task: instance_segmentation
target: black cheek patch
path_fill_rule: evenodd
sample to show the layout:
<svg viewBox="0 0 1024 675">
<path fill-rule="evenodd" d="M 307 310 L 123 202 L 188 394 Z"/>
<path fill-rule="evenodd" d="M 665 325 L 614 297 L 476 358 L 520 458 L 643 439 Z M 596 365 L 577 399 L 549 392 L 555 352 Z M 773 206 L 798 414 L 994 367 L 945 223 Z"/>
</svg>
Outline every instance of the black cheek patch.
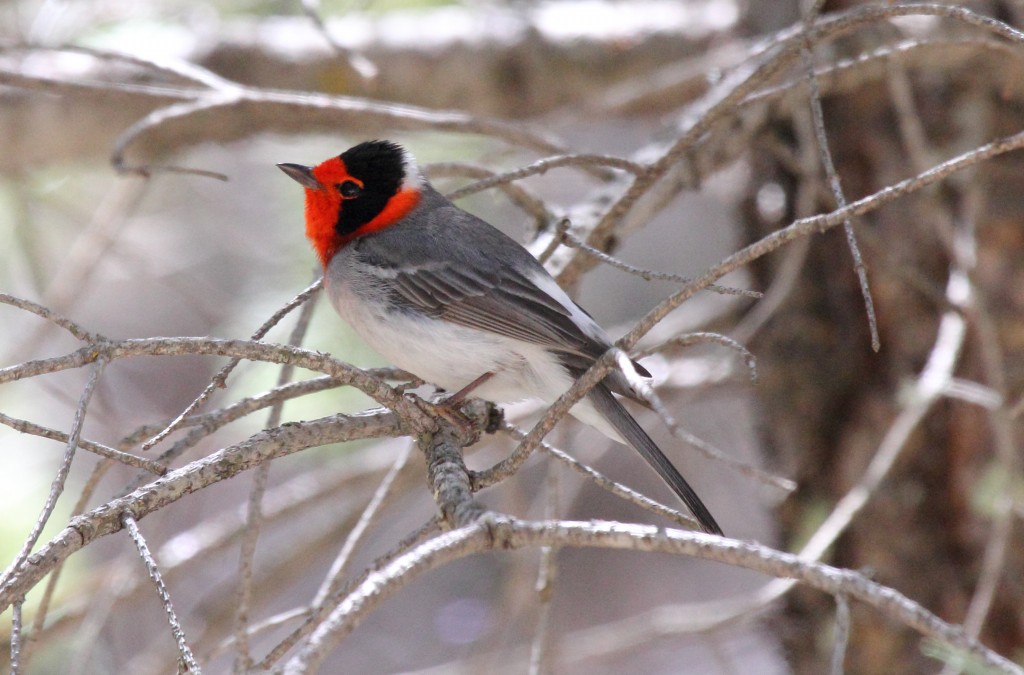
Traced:
<svg viewBox="0 0 1024 675">
<path fill-rule="evenodd" d="M 369 141 L 353 147 L 339 156 L 350 176 L 362 183 L 363 191 L 357 196 L 343 201 L 335 227 L 338 236 L 350 236 L 378 216 L 384 209 L 390 199 L 398 193 L 405 177 L 404 152 L 399 145 L 386 141 Z"/>
<path fill-rule="evenodd" d="M 346 236 L 352 234 L 371 221 L 383 211 L 391 195 L 363 190 L 365 191 L 358 197 L 346 200 L 342 203 L 335 226 L 336 233 L 340 236 Z"/>
</svg>

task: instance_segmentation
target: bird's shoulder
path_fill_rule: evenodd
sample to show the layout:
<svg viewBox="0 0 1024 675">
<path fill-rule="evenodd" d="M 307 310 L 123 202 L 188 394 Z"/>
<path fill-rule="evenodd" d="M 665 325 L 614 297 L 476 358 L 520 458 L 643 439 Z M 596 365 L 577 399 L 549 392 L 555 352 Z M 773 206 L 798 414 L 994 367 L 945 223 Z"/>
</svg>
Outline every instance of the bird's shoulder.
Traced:
<svg viewBox="0 0 1024 675">
<path fill-rule="evenodd" d="M 546 274 L 539 262 L 516 241 L 486 221 L 460 208 L 428 185 L 424 190 L 419 205 L 398 223 L 355 242 L 361 258 L 384 268 L 407 267 L 441 267 L 452 266 L 487 273 L 517 272 L 527 274 Z"/>
<path fill-rule="evenodd" d="M 485 221 L 463 210 L 431 189 L 424 194 L 423 202 L 400 223 L 355 242 L 360 262 L 375 268 L 389 286 L 395 306 L 424 312 L 446 320 L 503 334 L 592 358 L 604 351 L 610 343 L 605 333 L 582 308 L 575 304 L 537 260 L 516 241 Z"/>
</svg>

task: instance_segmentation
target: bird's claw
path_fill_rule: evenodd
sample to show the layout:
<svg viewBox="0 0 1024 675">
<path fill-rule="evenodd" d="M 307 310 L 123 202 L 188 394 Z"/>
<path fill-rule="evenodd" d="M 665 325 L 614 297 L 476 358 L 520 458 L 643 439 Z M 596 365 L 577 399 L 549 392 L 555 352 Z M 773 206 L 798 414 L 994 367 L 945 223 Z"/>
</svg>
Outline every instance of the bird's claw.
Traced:
<svg viewBox="0 0 1024 675">
<path fill-rule="evenodd" d="M 456 432 L 462 446 L 467 447 L 477 442 L 483 429 L 489 425 L 489 417 L 485 416 L 482 418 L 473 410 L 474 406 L 472 401 L 466 404 L 459 402 L 453 403 L 446 399 L 435 403 L 414 395 L 409 395 L 422 410 L 434 418 L 448 423 Z"/>
</svg>

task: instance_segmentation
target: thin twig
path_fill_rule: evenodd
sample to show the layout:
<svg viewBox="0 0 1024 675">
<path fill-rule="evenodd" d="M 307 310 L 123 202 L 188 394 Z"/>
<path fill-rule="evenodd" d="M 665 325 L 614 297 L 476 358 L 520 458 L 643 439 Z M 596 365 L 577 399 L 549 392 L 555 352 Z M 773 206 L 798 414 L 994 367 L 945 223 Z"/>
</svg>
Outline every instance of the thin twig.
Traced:
<svg viewBox="0 0 1024 675">
<path fill-rule="evenodd" d="M 256 623 L 249 625 L 247 631 L 247 637 L 252 637 L 267 630 L 278 627 L 290 622 L 308 615 L 308 609 L 301 606 L 276 614 Z M 203 656 L 207 662 L 235 646 L 236 635 L 230 635 L 208 653 Z"/>
<path fill-rule="evenodd" d="M 958 311 L 952 310 L 943 315 L 928 361 L 914 383 L 906 404 L 887 429 L 873 457 L 858 481 L 837 503 L 825 520 L 803 546 L 798 555 L 805 560 L 817 560 L 830 548 L 877 491 L 900 455 L 911 435 L 939 399 L 957 364 L 966 334 L 966 323 Z M 755 608 L 767 606 L 789 591 L 795 581 L 778 579 L 769 583 L 736 609 L 735 615 L 721 619 L 726 622 Z M 947 285 L 951 303 L 960 307 L 966 300 L 969 286 L 964 273 L 954 271 Z"/>
<path fill-rule="evenodd" d="M 246 523 L 242 533 L 239 555 L 239 582 L 238 601 L 235 620 L 236 656 L 233 670 L 241 675 L 250 672 L 253 662 L 250 652 L 248 640 L 249 609 L 252 597 L 253 563 L 257 542 L 263 525 L 263 499 L 269 478 L 270 461 L 256 468 L 253 478 L 253 484 L 248 497 Z M 288 340 L 289 345 L 300 346 L 306 334 L 316 305 L 313 301 L 304 303 Z M 284 403 L 282 399 L 272 405 L 265 428 L 272 428 L 279 425 Z M 283 364 L 276 385 L 281 388 L 292 379 L 294 368 L 291 364 Z M 322 281 L 318 271 L 310 288 L 317 288 Z"/>
<path fill-rule="evenodd" d="M 170 75 L 206 89 L 219 89 L 230 86 L 231 82 L 209 70 L 184 60 L 163 60 L 153 56 L 144 57 L 79 45 L 64 45 L 50 48 L 36 45 L 34 49 L 45 49 L 57 52 L 63 52 L 87 54 L 96 58 L 137 66 L 146 69 L 150 78 L 158 74 Z"/>
<path fill-rule="evenodd" d="M 845 594 L 837 592 L 834 596 L 836 607 L 833 642 L 833 648 L 830 666 L 830 675 L 843 675 L 845 657 L 850 635 L 851 621 L 849 603 Z"/>
<path fill-rule="evenodd" d="M 169 593 L 164 583 L 157 564 L 150 551 L 143 536 L 140 531 L 134 518 L 127 511 L 121 514 L 122 522 L 136 546 L 140 557 L 145 565 L 149 576 L 155 586 L 166 615 L 181 658 L 190 673 L 200 674 L 201 670 L 188 644 L 184 633 L 173 607 Z"/>
<path fill-rule="evenodd" d="M 103 337 L 86 330 L 74 322 L 57 314 L 43 305 L 5 293 L 0 293 L 0 303 L 10 305 L 29 312 L 42 318 L 65 330 L 78 339 L 85 342 L 94 342 Z"/>
<path fill-rule="evenodd" d="M 369 84 L 377 78 L 379 71 L 376 65 L 369 59 L 363 55 L 342 45 L 332 34 L 320 13 L 320 0 L 301 0 L 301 5 L 303 12 L 313 23 L 317 30 L 324 38 L 335 52 L 344 59 L 356 74 L 363 80 L 365 84 Z"/>
<path fill-rule="evenodd" d="M 292 423 L 258 433 L 247 440 L 208 455 L 141 487 L 129 494 L 112 500 L 74 519 L 34 555 L 32 565 L 24 566 L 16 573 L 9 576 L 0 590 L 0 613 L 33 587 L 58 564 L 96 539 L 121 530 L 120 513 L 129 509 L 139 518 L 175 502 L 190 493 L 234 476 L 273 458 L 295 453 L 310 447 L 368 438 L 401 435 L 405 424 L 393 412 L 371 416 L 349 415 L 335 415 L 311 421 Z"/>
<path fill-rule="evenodd" d="M 821 96 L 814 68 L 811 43 L 809 38 L 800 53 L 807 73 L 811 114 L 813 125 L 821 160 L 837 207 L 842 208 L 846 206 L 847 202 L 829 147 L 821 101 Z M 871 339 L 872 348 L 876 353 L 881 346 L 874 306 L 866 271 L 851 219 L 846 219 L 843 225 L 865 307 Z M 817 9 L 813 9 L 808 14 L 805 24 L 809 31 L 811 24 L 816 17 Z"/>
<path fill-rule="evenodd" d="M 676 524 L 690 528 L 698 527 L 697 521 L 691 516 L 648 497 L 620 483 L 609 478 L 600 472 L 572 457 L 567 453 L 543 440 L 538 446 L 539 449 L 587 478 L 603 489 L 639 507 L 666 518 Z M 478 491 L 503 480 L 512 473 L 507 473 L 507 467 L 500 463 L 490 469 L 472 474 L 474 490 Z M 499 429 L 520 441 L 526 440 L 527 432 L 504 420 Z"/>
<path fill-rule="evenodd" d="M 297 628 L 277 644 L 255 668 L 268 670 L 302 640 L 311 634 L 329 614 L 351 591 L 355 587 L 415 547 L 423 544 L 430 536 L 438 533 L 441 528 L 441 519 L 435 515 L 419 528 L 408 535 L 392 549 L 365 568 L 355 580 L 326 599 L 325 603 L 310 608 L 308 615 L 302 625 Z"/>
<path fill-rule="evenodd" d="M 562 167 L 604 167 L 622 170 L 635 175 L 640 175 L 646 170 L 645 166 L 627 159 L 613 156 L 588 154 L 577 154 L 573 155 L 558 155 L 541 159 L 527 166 L 501 173 L 494 173 L 476 182 L 458 189 L 447 195 L 450 200 L 457 200 L 487 189 L 520 180 L 533 175 L 541 175 L 552 169 Z"/>
<path fill-rule="evenodd" d="M 166 465 L 153 460 L 117 450 L 99 443 L 85 439 L 80 439 L 78 444 L 79 448 L 95 454 L 147 472 L 154 475 L 164 475 L 168 470 Z M 0 423 L 20 432 L 62 442 L 67 444 L 69 440 L 69 434 L 0 413 Z"/>
<path fill-rule="evenodd" d="M 649 270 L 631 265 L 587 244 L 566 229 L 562 232 L 563 244 L 580 250 L 611 266 L 649 281 L 656 280 L 664 280 L 679 283 L 693 283 L 693 278 L 672 273 Z M 745 289 L 710 284 L 703 289 L 726 295 L 734 295 L 757 299 L 764 297 L 761 292 Z"/>
<path fill-rule="evenodd" d="M 971 324 L 973 341 L 977 346 L 985 378 L 1000 404 L 986 408 L 996 463 L 1006 480 L 1000 485 L 993 504 L 992 522 L 986 543 L 978 577 L 963 624 L 965 632 L 975 638 L 981 633 L 1006 572 L 1014 525 L 1015 481 L 1021 474 L 1021 463 L 1013 422 L 1005 406 L 1008 365 L 996 323 L 988 308 L 984 298 L 976 293 L 970 295 L 966 313 Z M 955 258 L 961 266 L 974 266 L 977 260 L 976 247 L 977 234 L 975 230 L 976 214 L 969 213 L 956 220 L 962 235 L 955 238 Z M 961 671 L 960 659 L 954 659 L 943 668 L 942 675 L 951 675 Z M 968 204 L 977 205 L 978 199 L 965 199 Z"/>
<path fill-rule="evenodd" d="M 836 39 L 863 26 L 901 16 L 941 16 L 976 26 L 1018 44 L 1024 44 L 1024 34 L 1000 21 L 979 15 L 965 8 L 933 4 L 910 3 L 902 5 L 864 6 L 821 18 L 808 28 L 802 24 L 779 32 L 763 44 L 759 51 L 716 81 L 701 100 L 688 107 L 679 124 L 678 134 L 669 148 L 615 200 L 589 232 L 587 243 L 603 250 L 612 239 L 614 232 L 634 207 L 674 168 L 687 158 L 688 154 L 714 125 L 734 114 L 742 101 L 796 59 L 806 44 Z M 589 268 L 589 263 L 576 256 L 558 275 L 559 281 L 568 286 L 574 286 L 580 275 Z M 846 219 L 860 214 L 854 209 L 846 211 L 840 208 Z"/>
<path fill-rule="evenodd" d="M 966 324 L 958 312 L 947 312 L 942 318 L 932 351 L 914 386 L 913 395 L 889 428 L 861 479 L 837 504 L 830 515 L 801 550 L 801 555 L 809 559 L 818 559 L 877 491 L 882 480 L 887 476 L 911 434 L 941 395 L 946 381 L 951 377 L 958 361 L 965 337 Z M 950 280 L 951 293 L 958 293 L 957 288 L 967 283 L 965 278 L 954 272 Z"/>
<path fill-rule="evenodd" d="M 129 223 L 133 222 L 133 216 L 147 194 L 151 183 L 143 178 L 127 176 L 114 181 L 92 212 L 86 225 L 74 239 L 58 267 L 48 281 L 43 297 L 47 305 L 61 311 L 68 310 L 90 288 L 90 282 L 103 267 L 102 263 L 117 243 L 120 234 Z M 32 335 L 26 344 L 33 347 L 38 343 L 39 335 Z"/>
<path fill-rule="evenodd" d="M 20 662 L 21 652 L 22 610 L 23 606 L 23 601 L 19 601 L 13 604 L 11 622 L 10 649 L 10 669 L 11 675 L 19 675 L 21 668 Z"/>
<path fill-rule="evenodd" d="M 538 232 L 544 229 L 555 220 L 555 216 L 543 201 L 522 185 L 515 184 L 508 182 L 499 182 L 494 185 L 505 193 L 511 202 L 533 218 Z M 436 176 L 467 176 L 475 178 L 496 176 L 494 172 L 481 166 L 462 162 L 448 162 L 444 163 L 432 163 L 423 167 L 424 172 L 432 179 Z M 445 195 L 450 199 L 460 199 L 464 188 Z"/>
<path fill-rule="evenodd" d="M 0 577 L 0 587 L 5 586 L 24 564 L 36 543 L 43 529 L 49 521 L 57 502 L 63 491 L 80 440 L 88 405 L 107 361 L 101 357 L 95 362 L 77 406 L 61 464 L 53 481 L 43 509 L 34 526 L 15 559 Z"/>
<path fill-rule="evenodd" d="M 538 600 L 538 615 L 533 633 L 528 671 L 529 675 L 540 675 L 549 670 L 552 613 L 553 599 L 558 570 L 557 559 L 559 546 L 541 546 L 536 582 L 534 587 Z M 557 473 L 549 466 L 547 478 L 547 488 L 545 492 L 545 520 L 554 520 L 557 515 L 557 501 L 559 493 L 559 482 Z"/>
<path fill-rule="evenodd" d="M 233 665 L 233 672 L 243 675 L 250 672 L 253 662 L 248 639 L 249 615 L 253 584 L 253 563 L 258 537 L 262 523 L 262 500 L 269 478 L 270 462 L 266 462 L 255 469 L 247 503 L 246 522 L 243 528 L 239 550 L 237 607 L 235 611 L 234 632 L 235 659 Z"/>
<path fill-rule="evenodd" d="M 109 623 L 117 605 L 117 600 L 125 595 L 125 589 L 132 587 L 144 587 L 147 592 L 146 599 L 150 599 L 151 587 L 146 577 L 138 572 L 137 557 L 127 550 L 108 567 L 105 574 L 98 585 L 95 597 L 90 597 L 84 609 L 82 618 L 75 622 L 74 640 L 70 647 L 76 656 L 67 675 L 92 675 L 95 671 L 92 655 L 101 647 L 103 630 Z"/>
<path fill-rule="evenodd" d="M 345 461 L 313 472 L 301 474 L 270 489 L 264 500 L 264 521 L 272 525 L 292 516 L 304 523 L 315 523 L 324 513 L 324 499 L 330 500 L 329 508 L 336 518 L 355 512 L 364 505 L 363 488 L 366 482 L 387 471 L 396 453 L 376 446 L 347 449 Z M 238 515 L 229 510 L 204 519 L 171 536 L 155 553 L 161 564 L 165 579 L 170 580 L 174 574 L 188 574 L 189 567 L 209 565 L 217 554 L 225 554 L 227 548 L 236 545 L 239 533 Z M 60 618 L 50 623 L 46 630 L 58 634 L 66 626 L 77 622 L 76 634 L 81 645 L 94 645 L 92 635 L 106 624 L 105 605 L 116 606 L 131 604 L 143 589 L 137 577 L 127 571 L 103 569 L 100 582 L 80 581 L 80 585 L 102 588 L 103 603 L 78 597 L 73 604 L 62 607 Z M 45 596 L 37 609 L 32 632 L 24 641 L 22 662 L 26 664 L 32 642 L 44 636 Z M 91 486 L 97 478 L 94 471 L 72 512 L 73 517 L 83 513 L 93 491 Z M 58 566 L 47 578 L 46 594 L 51 593 L 62 566 Z M 290 531 L 300 539 L 304 532 L 293 527 Z M 324 533 L 329 539 L 337 534 L 329 528 Z M 112 462 L 103 462 L 97 467 L 112 466 Z M 207 654 L 199 656 L 201 661 L 212 657 Z M 111 577 L 116 577 L 120 580 L 113 585 Z"/>
<path fill-rule="evenodd" d="M 292 383 L 240 399 L 232 403 L 205 413 L 193 414 L 184 419 L 179 428 L 204 428 L 212 432 L 229 423 L 271 406 L 279 401 L 285 401 L 306 395 L 344 386 L 344 381 L 330 376 L 320 376 Z M 171 420 L 156 423 L 144 424 L 122 437 L 118 444 L 121 447 L 132 447 L 165 429 Z M 386 379 L 385 374 L 379 369 L 371 369 L 365 371 L 381 379 Z"/>
<path fill-rule="evenodd" d="M 356 524 L 350 531 L 311 603 L 314 607 L 323 605 L 329 596 L 337 592 L 355 550 L 379 513 L 382 505 L 389 494 L 400 472 L 406 465 L 412 453 L 413 445 L 410 441 L 400 452 L 375 491 L 371 499 L 361 513 Z"/>
<path fill-rule="evenodd" d="M 152 129 L 165 124 L 172 120 L 191 116 L 197 113 L 231 105 L 239 102 L 239 93 L 232 89 L 228 91 L 205 95 L 196 99 L 156 109 L 124 131 L 115 142 L 110 161 L 116 172 L 128 174 L 135 174 L 148 178 L 157 173 L 174 173 L 212 178 L 224 182 L 229 180 L 228 176 L 220 172 L 170 165 L 129 164 L 125 158 L 126 148 L 135 138 Z"/>
<path fill-rule="evenodd" d="M 179 427 L 183 420 L 190 415 L 210 397 L 216 388 L 225 386 L 226 378 L 242 360 L 236 357 L 223 367 L 196 399 L 191 403 L 162 431 L 142 445 L 142 451 L 150 449 L 160 442 Z M 276 312 L 255 331 L 251 337 L 252 340 L 260 340 L 290 312 L 310 299 L 322 286 L 322 276 L 297 295 Z"/>
<path fill-rule="evenodd" d="M 564 236 L 568 231 L 572 224 L 570 218 L 561 218 L 556 224 L 554 230 L 549 237 L 545 237 L 546 233 L 542 232 L 538 233 L 538 237 L 534 239 L 534 244 L 548 239 L 544 248 L 536 257 L 541 264 L 546 264 L 558 249 L 564 242 Z"/>
<path fill-rule="evenodd" d="M 778 312 L 797 286 L 811 247 L 811 239 L 805 238 L 792 243 L 782 254 L 783 258 L 776 268 L 769 286 L 762 301 L 753 305 L 748 313 L 731 332 L 740 343 L 749 343 L 759 330 Z M 798 178 L 793 206 L 796 217 L 804 217 L 814 214 L 819 202 L 820 172 L 817 154 L 814 149 L 813 132 L 810 112 L 801 106 L 792 116 L 792 122 L 796 136 L 797 153 L 793 160 L 791 170 Z"/>
<path fill-rule="evenodd" d="M 306 92 L 294 92 L 247 87 L 231 82 L 231 90 L 208 90 L 165 85 L 147 85 L 111 82 L 84 78 L 61 79 L 0 68 L 0 83 L 40 91 L 54 91 L 81 90 L 105 94 L 114 91 L 165 101 L 188 103 L 191 107 L 175 107 L 170 116 L 178 119 L 227 107 L 249 105 L 279 109 L 287 113 L 296 113 L 314 123 L 330 117 L 334 126 L 348 119 L 375 122 L 404 129 L 422 129 L 488 136 L 547 155 L 564 153 L 565 148 L 544 135 L 530 131 L 519 124 L 478 117 L 456 110 L 440 110 L 411 105 L 373 101 L 368 99 Z M 116 164 L 130 170 L 123 160 L 124 150 L 142 134 L 153 128 L 153 119 L 148 124 L 131 128 L 131 135 L 123 134 L 117 143 L 120 154 Z"/>
<path fill-rule="evenodd" d="M 758 378 L 756 357 L 744 346 L 732 338 L 718 333 L 703 331 L 698 331 L 677 336 L 647 349 L 637 350 L 634 354 L 634 358 L 643 358 L 676 347 L 686 347 L 691 345 L 711 342 L 722 345 L 739 353 L 743 358 L 750 375 L 751 381 L 756 383 Z"/>
<path fill-rule="evenodd" d="M 664 300 L 637 323 L 618 343 L 623 349 L 628 350 L 661 319 L 710 283 L 796 239 L 840 225 L 846 220 L 878 209 L 886 204 L 937 182 L 949 175 L 985 160 L 1024 147 L 1024 131 L 988 143 L 939 164 L 920 174 L 896 183 L 829 213 L 798 219 L 787 227 L 774 232 L 730 255 Z"/>
<path fill-rule="evenodd" d="M 794 480 L 775 475 L 741 460 L 731 457 L 719 448 L 680 427 L 660 397 L 652 387 L 646 387 L 644 394 L 653 409 L 673 436 L 693 447 L 706 457 L 758 482 L 778 489 L 786 493 L 790 493 L 796 490 L 797 485 Z"/>
<path fill-rule="evenodd" d="M 883 45 L 871 50 L 815 67 L 815 76 L 825 93 L 834 94 L 846 93 L 889 76 L 887 70 L 895 63 L 908 65 L 916 70 L 923 67 L 949 67 L 963 63 L 975 54 L 991 52 L 996 62 L 1002 62 L 1007 59 L 1020 60 L 1022 55 L 1014 45 L 988 38 L 961 38 L 941 39 L 905 39 L 890 45 Z M 807 86 L 806 72 L 783 81 L 779 84 L 765 87 L 751 94 L 739 104 L 742 109 L 753 105 L 778 102 L 789 94 Z"/>
<path fill-rule="evenodd" d="M 31 632 L 26 639 L 23 660 L 27 664 L 30 658 L 32 643 L 40 638 L 43 632 L 51 602 L 64 568 L 63 564 L 58 564 L 47 579 L 47 583 L 36 609 Z M 102 478 L 114 464 L 108 459 L 97 464 L 81 489 L 78 499 L 71 511 L 71 516 L 74 517 L 84 513 Z M 81 639 L 87 634 L 80 628 L 76 636 Z M 92 605 L 90 611 L 96 612 L 99 605 Z M 83 658 L 79 663 L 85 664 L 89 659 Z"/>
</svg>

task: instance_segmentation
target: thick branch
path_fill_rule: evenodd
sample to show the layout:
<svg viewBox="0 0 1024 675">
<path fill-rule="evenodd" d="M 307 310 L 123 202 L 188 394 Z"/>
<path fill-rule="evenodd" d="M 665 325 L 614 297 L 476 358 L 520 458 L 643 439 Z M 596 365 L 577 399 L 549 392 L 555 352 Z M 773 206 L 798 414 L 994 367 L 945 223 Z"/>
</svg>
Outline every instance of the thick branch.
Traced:
<svg viewBox="0 0 1024 675">
<path fill-rule="evenodd" d="M 383 405 L 401 414 L 404 420 L 419 432 L 433 430 L 434 424 L 432 418 L 383 381 L 356 367 L 323 353 L 282 345 L 268 344 L 243 340 L 189 337 L 132 339 L 119 341 L 99 341 L 63 356 L 30 361 L 0 369 L 0 384 L 83 366 L 102 358 L 106 360 L 139 356 L 185 356 L 208 355 L 229 356 L 290 365 L 331 375 L 360 390 Z"/>
<path fill-rule="evenodd" d="M 857 599 L 873 607 L 885 616 L 911 628 L 919 633 L 967 651 L 997 671 L 1021 675 L 1021 668 L 965 634 L 961 628 L 947 623 L 899 592 L 872 581 L 859 573 L 801 559 L 797 556 L 759 545 L 700 533 L 638 525 L 560 521 L 532 521 L 504 520 L 499 523 L 478 522 L 434 538 L 402 556 L 360 584 L 311 635 L 307 644 L 285 665 L 284 672 L 290 675 L 315 671 L 322 659 L 372 611 L 384 600 L 425 572 L 455 560 L 486 551 L 546 546 L 565 546 L 662 552 L 711 560 L 742 567 L 778 577 L 791 578 L 828 593 Z"/>
<path fill-rule="evenodd" d="M 24 566 L 0 591 L 0 613 L 24 596 L 48 573 L 72 554 L 98 538 L 119 531 L 122 527 L 121 514 L 127 512 L 137 520 L 191 493 L 255 467 L 266 461 L 313 447 L 354 440 L 399 435 L 405 433 L 399 419 L 392 413 L 380 413 L 372 416 L 336 415 L 308 422 L 292 423 L 258 433 L 247 440 L 219 451 L 187 465 L 120 498 L 111 501 L 74 519 L 39 551 L 28 558 Z"/>
</svg>

